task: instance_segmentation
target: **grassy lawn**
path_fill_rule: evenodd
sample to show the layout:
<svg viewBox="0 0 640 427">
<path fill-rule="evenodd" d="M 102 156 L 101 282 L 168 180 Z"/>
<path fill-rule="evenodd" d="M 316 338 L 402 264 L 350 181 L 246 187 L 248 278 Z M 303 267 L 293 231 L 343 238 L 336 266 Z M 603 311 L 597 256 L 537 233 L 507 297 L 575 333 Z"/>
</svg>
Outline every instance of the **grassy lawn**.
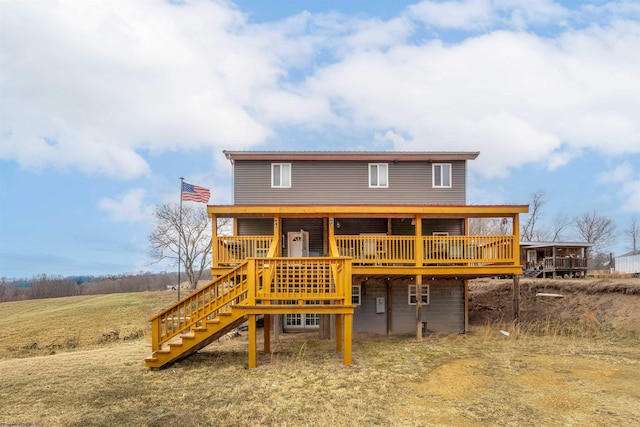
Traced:
<svg viewBox="0 0 640 427">
<path fill-rule="evenodd" d="M 82 297 L 0 304 L 0 326 L 3 332 L 0 342 L 0 424 L 39 423 L 44 426 L 130 425 L 135 426 L 301 426 L 378 426 L 574 425 L 619 426 L 640 425 L 640 341 L 637 334 L 600 325 L 565 331 L 550 326 L 507 337 L 494 326 L 476 327 L 467 335 L 432 336 L 418 343 L 413 337 L 355 336 L 353 349 L 354 365 L 346 368 L 332 341 L 319 340 L 315 334 L 288 334 L 272 344 L 272 354 L 259 354 L 259 368 L 247 370 L 246 335 L 215 343 L 188 359 L 161 371 L 147 371 L 142 361 L 150 351 L 145 318 L 172 299 L 170 292 Z M 47 345 L 77 336 L 77 345 L 47 349 Z M 37 343 L 37 349 L 21 348 L 30 343 Z"/>
</svg>

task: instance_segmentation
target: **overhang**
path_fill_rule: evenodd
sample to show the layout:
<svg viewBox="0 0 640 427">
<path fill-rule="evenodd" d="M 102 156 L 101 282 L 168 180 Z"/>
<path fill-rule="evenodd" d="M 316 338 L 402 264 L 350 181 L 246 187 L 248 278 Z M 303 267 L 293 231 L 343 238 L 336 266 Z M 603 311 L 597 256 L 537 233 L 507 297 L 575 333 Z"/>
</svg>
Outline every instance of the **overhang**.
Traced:
<svg viewBox="0 0 640 427">
<path fill-rule="evenodd" d="M 232 162 L 239 160 L 295 161 L 371 161 L 376 162 L 380 161 L 391 162 L 439 161 L 472 160 L 477 158 L 480 152 L 413 152 L 373 151 L 230 151 L 224 150 L 223 152 L 228 160 Z"/>
</svg>

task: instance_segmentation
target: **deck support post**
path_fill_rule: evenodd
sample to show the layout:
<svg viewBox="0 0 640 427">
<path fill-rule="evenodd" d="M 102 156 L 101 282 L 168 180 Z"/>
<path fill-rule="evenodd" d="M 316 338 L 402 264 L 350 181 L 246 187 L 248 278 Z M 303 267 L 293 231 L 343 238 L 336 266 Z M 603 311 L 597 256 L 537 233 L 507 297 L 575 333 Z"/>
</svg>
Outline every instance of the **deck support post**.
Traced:
<svg viewBox="0 0 640 427">
<path fill-rule="evenodd" d="M 336 352 L 340 352 L 343 351 L 343 320 L 345 316 L 341 314 L 335 314 L 335 328 L 336 348 Z"/>
<path fill-rule="evenodd" d="M 251 369 L 257 367 L 257 344 L 256 321 L 256 314 L 249 314 L 248 317 L 248 368 Z"/>
<path fill-rule="evenodd" d="M 271 315 L 265 313 L 264 318 L 263 332 L 264 334 L 264 353 L 266 354 L 270 353 L 270 344 L 271 322 Z"/>
<path fill-rule="evenodd" d="M 353 318 L 353 314 L 346 314 L 342 316 L 344 320 L 344 338 L 343 361 L 344 366 L 350 366 L 352 363 L 352 336 Z"/>
<path fill-rule="evenodd" d="M 416 275 L 416 339 L 422 342 L 423 336 L 422 311 L 422 293 L 421 289 L 422 283 L 422 275 Z"/>
<path fill-rule="evenodd" d="M 516 334 L 520 329 L 520 318 L 519 320 L 520 312 L 519 300 L 520 292 L 520 285 L 519 281 L 520 275 L 513 275 L 513 309 L 514 323 Z"/>
</svg>

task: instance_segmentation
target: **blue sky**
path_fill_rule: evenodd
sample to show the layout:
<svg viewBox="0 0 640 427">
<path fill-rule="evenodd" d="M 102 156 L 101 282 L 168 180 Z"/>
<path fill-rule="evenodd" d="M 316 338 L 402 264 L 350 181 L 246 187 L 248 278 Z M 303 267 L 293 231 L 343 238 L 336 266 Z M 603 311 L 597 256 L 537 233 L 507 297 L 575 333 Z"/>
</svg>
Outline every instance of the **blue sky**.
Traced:
<svg viewBox="0 0 640 427">
<path fill-rule="evenodd" d="M 640 217 L 640 4 L 632 1 L 553 2 L 549 0 L 385 1 L 173 1 L 139 0 L 134 2 L 22 1 L 0 1 L 0 277 L 28 277 L 38 274 L 119 274 L 167 268 L 149 265 L 147 236 L 153 227 L 151 212 L 157 204 L 179 201 L 179 179 L 212 189 L 211 204 L 230 203 L 231 168 L 221 150 L 356 150 L 481 151 L 480 158 L 469 163 L 469 204 L 527 204 L 532 193 L 543 188 L 547 196 L 543 219 L 548 225 L 558 213 L 573 217 L 593 209 L 617 223 L 618 242 L 609 249 L 617 255 L 629 249 L 622 232 L 634 215 Z"/>
</svg>

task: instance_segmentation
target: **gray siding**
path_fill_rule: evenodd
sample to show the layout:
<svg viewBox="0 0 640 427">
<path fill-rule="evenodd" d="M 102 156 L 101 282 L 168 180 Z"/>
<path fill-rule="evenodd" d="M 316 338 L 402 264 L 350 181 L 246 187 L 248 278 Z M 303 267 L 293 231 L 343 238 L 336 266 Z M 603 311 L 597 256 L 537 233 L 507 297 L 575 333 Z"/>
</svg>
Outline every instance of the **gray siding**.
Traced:
<svg viewBox="0 0 640 427">
<path fill-rule="evenodd" d="M 365 204 L 409 204 L 462 205 L 466 203 L 466 161 L 451 161 L 452 167 L 452 188 L 432 188 L 432 164 L 428 162 L 388 162 L 389 188 L 368 188 L 368 162 L 364 161 L 295 161 L 291 162 L 291 188 L 271 188 L 271 161 L 235 161 L 234 166 L 234 204 Z"/>
<path fill-rule="evenodd" d="M 423 307 L 422 318 L 423 322 L 427 322 L 427 329 L 432 332 L 451 333 L 459 333 L 464 332 L 464 282 L 459 280 L 428 280 L 428 284 L 430 288 L 430 303 Z M 354 332 L 362 332 L 382 334 L 387 334 L 387 314 L 377 314 L 375 308 L 375 297 L 387 297 L 386 286 L 384 282 L 368 282 L 362 286 L 362 305 L 356 308 L 354 315 Z M 391 305 L 392 323 L 391 334 L 416 334 L 416 305 L 408 305 L 408 286 L 414 281 L 394 281 L 390 283 L 391 289 Z"/>
<path fill-rule="evenodd" d="M 237 218 L 238 230 L 238 236 L 253 236 L 274 235 L 274 222 L 272 218 Z"/>
</svg>

